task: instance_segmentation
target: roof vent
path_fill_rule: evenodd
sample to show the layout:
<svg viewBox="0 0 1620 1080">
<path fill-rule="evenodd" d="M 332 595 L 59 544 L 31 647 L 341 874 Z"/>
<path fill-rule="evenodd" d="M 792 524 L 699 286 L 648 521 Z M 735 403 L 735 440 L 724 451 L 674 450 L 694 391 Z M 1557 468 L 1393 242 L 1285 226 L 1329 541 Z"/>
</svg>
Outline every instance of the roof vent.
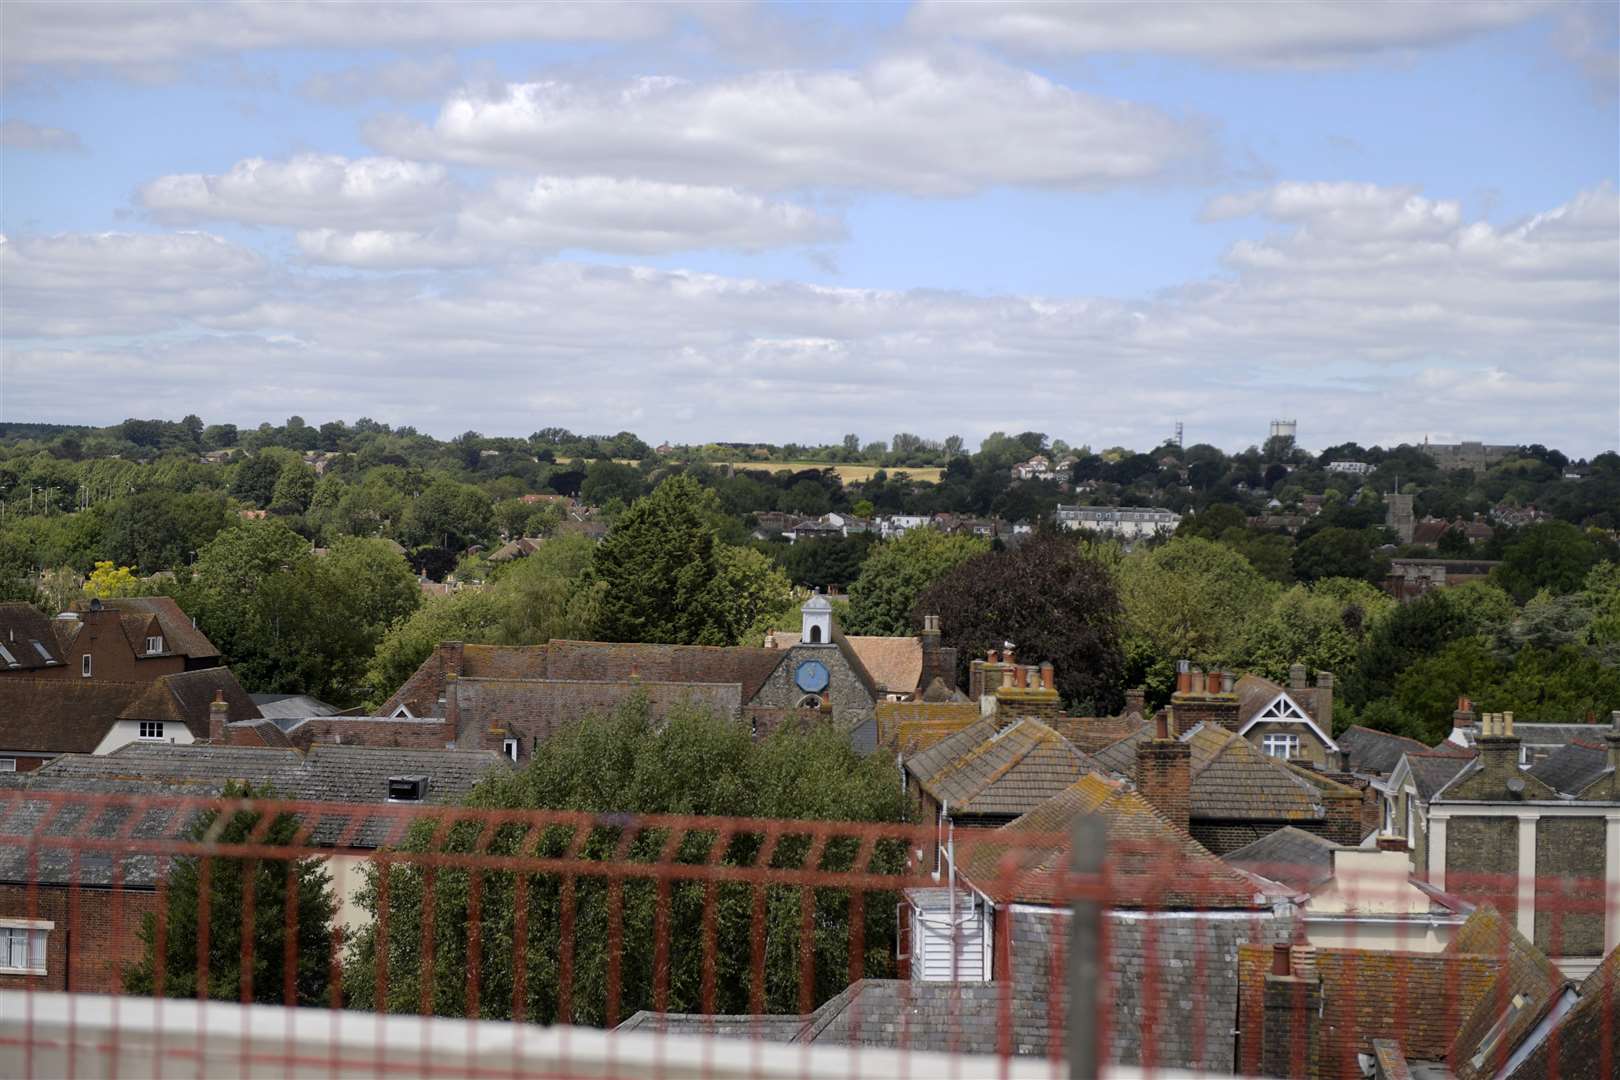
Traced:
<svg viewBox="0 0 1620 1080">
<path fill-rule="evenodd" d="M 1515 794 L 1519 794 L 1523 792 L 1526 786 L 1523 779 L 1515 776 L 1508 780 L 1506 786 L 1509 791 Z"/>
<path fill-rule="evenodd" d="M 428 788 L 428 775 L 393 776 L 388 779 L 387 802 L 421 802 L 425 800 Z"/>
<path fill-rule="evenodd" d="M 104 608 L 101 600 L 99 597 L 90 599 L 90 610 L 93 612 L 99 612 Z"/>
</svg>

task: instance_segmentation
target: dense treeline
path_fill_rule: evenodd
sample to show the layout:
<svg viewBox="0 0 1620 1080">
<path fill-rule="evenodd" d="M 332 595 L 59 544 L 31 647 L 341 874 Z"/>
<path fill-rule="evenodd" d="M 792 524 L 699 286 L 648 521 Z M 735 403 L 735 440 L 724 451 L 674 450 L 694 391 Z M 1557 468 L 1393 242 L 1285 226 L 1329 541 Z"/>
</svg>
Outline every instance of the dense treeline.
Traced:
<svg viewBox="0 0 1620 1080">
<path fill-rule="evenodd" d="M 139 419 L 101 429 L 9 424 L 0 434 L 0 594 L 57 611 L 83 596 L 159 590 L 177 595 L 254 690 L 308 691 L 342 704 L 381 701 L 440 639 L 524 643 L 560 636 L 724 644 L 758 640 L 767 629 L 792 627 L 807 588 L 847 587 L 840 616 L 851 633 L 904 634 L 926 613 L 947 613 L 946 634 L 974 653 L 999 633 L 1061 662 L 1059 680 L 1073 707 L 1111 710 L 1130 684 L 1164 697 L 1176 658 L 1250 668 L 1280 679 L 1294 660 L 1339 674 L 1343 716 L 1425 735 L 1441 727 L 1458 692 L 1486 706 L 1547 718 L 1615 707 L 1615 515 L 1620 512 L 1620 454 L 1572 463 L 1556 451 L 1527 446 L 1481 473 L 1439 470 L 1421 448 L 1338 446 L 1312 457 L 1282 439 L 1231 456 L 1206 445 L 1094 453 L 1033 432 L 987 437 L 976 451 L 901 435 L 882 445 L 849 437 L 834 447 L 651 447 L 631 433 L 592 437 L 546 428 L 525 439 L 464 434 L 448 442 L 368 420 L 239 429 L 191 417 L 177 423 Z M 1166 506 L 1186 514 L 1176 536 L 1129 552 L 1063 534 L 1016 545 L 924 529 L 885 543 L 868 534 L 790 544 L 751 536 L 762 514 L 958 514 L 1042 523 L 1058 502 Z M 1440 537 L 1439 554 L 1501 560 L 1489 581 L 1397 609 L 1378 589 L 1391 557 L 1406 554 L 1385 525 L 1385 492 L 1412 494 L 1417 514 L 1467 520 L 1506 508 L 1473 540 L 1456 529 Z M 546 536 L 537 554 L 502 567 L 484 558 L 507 537 Z M 1014 480 L 1013 467 L 1038 453 L 1063 466 L 1056 480 Z M 425 599 L 416 578 L 451 575 L 483 586 Z M 582 522 L 612 526 L 601 545 L 580 535 Z M 1366 462 L 1364 476 L 1327 471 L 1339 459 Z M 905 469 L 938 467 L 938 482 L 917 481 Z M 843 462 L 885 466 L 839 479 Z"/>
</svg>

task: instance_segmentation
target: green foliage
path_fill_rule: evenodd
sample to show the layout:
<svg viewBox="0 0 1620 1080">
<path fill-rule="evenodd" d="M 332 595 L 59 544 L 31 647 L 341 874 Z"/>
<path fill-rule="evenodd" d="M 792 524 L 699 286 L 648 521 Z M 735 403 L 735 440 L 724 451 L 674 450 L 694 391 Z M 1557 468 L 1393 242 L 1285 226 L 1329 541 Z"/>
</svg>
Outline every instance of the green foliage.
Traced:
<svg viewBox="0 0 1620 1080">
<path fill-rule="evenodd" d="M 1383 564 L 1374 551 L 1375 542 L 1366 530 L 1328 526 L 1300 543 L 1294 550 L 1292 561 L 1294 576 L 1307 582 L 1334 577 L 1375 581 L 1383 578 Z"/>
<path fill-rule="evenodd" d="M 102 553 L 111 561 L 135 567 L 147 574 L 188 565 L 200 550 L 233 521 L 222 497 L 204 492 L 181 494 L 163 489 L 138 493 L 103 505 L 99 510 L 102 520 Z"/>
<path fill-rule="evenodd" d="M 492 532 L 489 500 L 478 488 L 458 482 L 445 476 L 438 476 L 406 506 L 400 526 L 401 541 L 408 546 L 432 546 L 455 552 L 489 536 Z"/>
<path fill-rule="evenodd" d="M 274 487 L 268 508 L 271 512 L 282 515 L 302 514 L 309 506 L 314 495 L 318 479 L 314 470 L 300 461 L 293 460 L 284 465 Z"/>
<path fill-rule="evenodd" d="M 935 529 L 913 529 L 901 537 L 875 545 L 849 590 L 850 605 L 846 631 L 858 635 L 903 635 L 912 633 L 912 612 L 918 596 L 952 569 L 971 558 L 989 552 L 987 541 L 967 535 L 947 535 Z"/>
<path fill-rule="evenodd" d="M 1172 661 L 1185 658 L 1204 665 L 1237 662 L 1251 623 L 1264 615 L 1277 589 L 1240 555 L 1208 539 L 1177 537 L 1161 547 L 1134 553 L 1121 563 L 1119 577 L 1128 631 L 1147 646 L 1144 653 Z"/>
<path fill-rule="evenodd" d="M 1242 668 L 1278 682 L 1286 682 L 1291 664 L 1302 663 L 1311 671 L 1330 671 L 1341 677 L 1352 670 L 1367 633 L 1393 610 L 1395 601 L 1363 581 L 1329 578 L 1308 587 L 1297 585 L 1279 595 L 1262 618 L 1253 624 L 1242 652 Z"/>
<path fill-rule="evenodd" d="M 1083 554 L 1071 534 L 1044 533 L 1009 551 L 982 554 L 955 566 L 917 598 L 912 621 L 919 626 L 924 615 L 940 614 L 943 642 L 958 649 L 959 673 L 965 686 L 968 661 L 1011 640 L 1025 663 L 1053 662 L 1058 690 L 1071 705 L 1088 714 L 1106 715 L 1123 703 L 1119 691 L 1125 663 L 1121 645 L 1123 612 L 1113 574 L 1106 565 Z"/>
<path fill-rule="evenodd" d="M 1560 520 L 1533 524 L 1507 545 L 1502 556 L 1502 563 L 1493 571 L 1492 580 L 1522 603 L 1543 589 L 1559 594 L 1574 592 L 1582 586 L 1588 574 L 1603 555 L 1597 544 L 1574 525 Z"/>
<path fill-rule="evenodd" d="M 245 990 L 249 1001 L 265 1004 L 326 1005 L 332 954 L 331 926 L 338 906 L 327 870 L 320 859 L 181 858 L 169 870 L 165 919 L 160 936 L 157 913 L 146 913 L 138 931 L 143 956 L 123 974 L 125 992 L 138 995 L 240 1001 Z M 215 838 L 224 845 L 248 843 L 263 814 L 245 809 L 233 812 Z M 281 813 L 255 842 L 271 846 L 293 845 L 300 827 L 295 816 Z M 209 809 L 188 830 L 189 839 L 200 840 L 209 832 L 220 812 Z M 226 799 L 270 797 L 271 792 L 230 784 L 221 794 Z M 252 921 L 247 934 L 251 968 L 244 974 L 242 967 L 244 926 L 250 908 Z M 290 972 L 285 967 L 288 926 L 292 926 L 294 967 Z M 198 987 L 200 959 L 206 972 L 206 985 Z M 295 896 L 294 911 L 288 912 L 289 889 Z M 207 941 L 205 957 L 198 956 L 202 941 Z"/>
<path fill-rule="evenodd" d="M 721 602 L 720 610 L 726 620 L 726 639 L 728 644 L 759 645 L 768 630 L 794 627 L 799 621 L 799 608 L 808 596 L 804 591 L 795 589 L 783 571 L 764 555 L 754 549 L 721 545 L 717 550 L 717 570 L 714 586 Z"/>
<path fill-rule="evenodd" d="M 602 640 L 697 644 L 727 644 L 734 631 L 734 620 L 715 584 L 721 565 L 712 517 L 716 513 L 715 498 L 685 474 L 666 479 L 651 495 L 634 503 L 596 550 L 592 572 L 601 586 L 598 633 Z"/>
<path fill-rule="evenodd" d="M 585 480 L 581 486 L 580 497 L 588 504 L 601 506 L 617 498 L 628 505 L 643 494 L 643 476 L 636 468 L 606 458 L 594 462 L 588 467 Z"/>
<path fill-rule="evenodd" d="M 653 722 L 645 699 L 632 699 L 607 716 L 590 717 L 544 743 L 526 769 L 484 781 L 468 800 L 473 806 L 504 809 L 547 808 L 636 814 L 663 813 L 887 821 L 903 819 L 903 800 L 887 761 L 857 755 L 830 725 L 778 732 L 756 743 L 737 721 L 694 708 L 675 708 L 661 726 Z M 477 919 L 471 904 L 473 876 L 465 871 L 394 864 L 388 875 L 387 999 L 377 1001 L 375 974 L 380 943 L 372 925 L 360 930 L 349 953 L 343 982 L 354 1007 L 414 1012 L 426 994 L 432 1012 L 466 1015 L 471 928 L 477 926 L 480 980 L 478 1016 L 510 1018 L 518 952 L 525 954 L 524 1017 L 534 1022 L 558 1022 L 563 884 L 556 873 L 526 876 L 527 938 L 517 935 L 514 874 L 497 872 L 479 874 Z M 653 1003 L 655 940 L 662 915 L 668 942 L 668 1009 L 699 1011 L 705 960 L 714 963 L 715 1011 L 735 1014 L 749 1009 L 753 889 L 744 883 L 713 886 L 715 942 L 710 948 L 703 933 L 706 887 L 700 882 L 671 882 L 664 897 L 651 881 L 630 879 L 620 889 L 623 940 L 647 946 L 622 951 L 620 1019 Z M 610 889 L 603 879 L 583 873 L 573 878 L 572 1005 L 574 1023 L 607 1024 Z M 800 889 L 770 885 L 765 890 L 765 1005 L 771 1013 L 798 1011 Z M 813 896 L 813 997 L 818 1004 L 844 988 L 849 970 L 849 897 L 843 890 L 817 889 Z M 870 893 L 865 901 L 865 974 L 892 978 L 896 894 Z M 606 824 L 589 832 L 579 857 L 593 862 L 612 858 L 622 832 Z M 720 857 L 721 866 L 751 865 L 759 855 L 758 835 L 732 837 Z M 627 858 L 634 863 L 656 861 L 668 834 L 652 830 L 629 842 Z M 806 860 L 806 839 L 788 836 L 776 848 L 770 865 L 795 868 Z M 690 834 L 673 855 L 679 863 L 704 863 L 715 837 Z M 833 842 L 822 855 L 822 870 L 848 869 L 857 853 L 853 842 Z M 898 845 L 882 844 L 875 852 L 873 871 L 897 873 L 905 858 Z M 561 856 L 572 837 L 554 828 L 540 838 L 541 856 Z M 494 855 L 516 851 L 525 838 L 509 827 L 488 840 Z M 477 829 L 451 829 L 445 847 L 472 851 Z M 405 842 L 407 852 L 430 849 L 433 825 L 425 822 Z M 422 957 L 423 920 L 431 909 L 433 963 Z M 376 909 L 380 875 L 374 871 L 359 900 Z"/>
</svg>

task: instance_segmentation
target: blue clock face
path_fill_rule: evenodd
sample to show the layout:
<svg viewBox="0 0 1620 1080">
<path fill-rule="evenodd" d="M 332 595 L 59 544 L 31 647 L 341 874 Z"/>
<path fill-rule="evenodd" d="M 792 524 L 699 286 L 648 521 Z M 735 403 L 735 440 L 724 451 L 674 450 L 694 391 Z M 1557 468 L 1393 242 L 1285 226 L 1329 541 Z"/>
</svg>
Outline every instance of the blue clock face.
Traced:
<svg viewBox="0 0 1620 1080">
<path fill-rule="evenodd" d="M 810 693 L 817 693 L 823 690 L 828 686 L 830 679 L 827 667 L 819 661 L 811 660 L 800 664 L 797 668 L 795 674 L 795 682 L 801 690 Z"/>
</svg>

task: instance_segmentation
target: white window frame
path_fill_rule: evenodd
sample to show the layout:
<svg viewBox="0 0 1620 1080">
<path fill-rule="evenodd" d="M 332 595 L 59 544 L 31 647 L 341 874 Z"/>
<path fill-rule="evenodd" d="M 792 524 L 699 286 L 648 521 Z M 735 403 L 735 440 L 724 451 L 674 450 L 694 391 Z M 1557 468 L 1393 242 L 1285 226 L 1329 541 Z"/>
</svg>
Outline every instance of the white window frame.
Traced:
<svg viewBox="0 0 1620 1080">
<path fill-rule="evenodd" d="M 519 749 L 519 740 L 516 738 L 504 738 L 502 745 L 502 753 L 515 763 L 518 761 Z"/>
<path fill-rule="evenodd" d="M 138 724 L 138 730 L 137 739 L 147 741 L 164 741 L 164 721 L 140 720 Z"/>
<path fill-rule="evenodd" d="M 49 935 L 55 924 L 50 920 L 7 918 L 0 918 L 0 974 L 40 976 L 48 974 L 48 949 Z M 23 966 L 13 966 L 11 950 L 14 942 L 19 936 L 24 940 L 25 962 Z"/>
<path fill-rule="evenodd" d="M 17 759 L 14 757 L 0 757 L 0 773 L 13 773 L 17 771 Z"/>
<path fill-rule="evenodd" d="M 162 635 L 155 635 L 146 637 L 146 654 L 159 654 L 164 652 L 164 639 Z"/>
<path fill-rule="evenodd" d="M 1267 733 L 1262 736 L 1262 749 L 1264 754 L 1269 757 L 1277 757 L 1287 761 L 1298 756 L 1301 743 L 1300 735 L 1293 733 Z M 1273 750 L 1275 744 L 1282 744 L 1288 751 L 1280 755 Z"/>
<path fill-rule="evenodd" d="M 91 654 L 86 653 L 81 655 L 81 677 L 87 678 L 92 677 L 93 671 L 93 660 Z"/>
</svg>

